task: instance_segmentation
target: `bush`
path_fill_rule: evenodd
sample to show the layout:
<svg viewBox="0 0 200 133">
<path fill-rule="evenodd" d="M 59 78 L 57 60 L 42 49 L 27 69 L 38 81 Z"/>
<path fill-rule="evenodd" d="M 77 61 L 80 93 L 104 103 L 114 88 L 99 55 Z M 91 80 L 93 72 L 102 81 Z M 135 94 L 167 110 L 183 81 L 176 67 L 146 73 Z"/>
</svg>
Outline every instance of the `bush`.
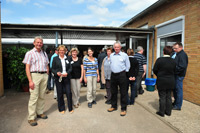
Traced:
<svg viewBox="0 0 200 133">
<path fill-rule="evenodd" d="M 28 83 L 28 81 L 25 70 L 25 66 L 22 62 L 27 51 L 29 51 L 29 49 L 22 47 L 18 48 L 15 46 L 12 47 L 7 49 L 8 56 L 7 67 L 8 78 L 11 80 L 11 87 L 13 87 L 17 89 L 17 91 L 22 91 L 22 85 L 27 85 Z"/>
</svg>

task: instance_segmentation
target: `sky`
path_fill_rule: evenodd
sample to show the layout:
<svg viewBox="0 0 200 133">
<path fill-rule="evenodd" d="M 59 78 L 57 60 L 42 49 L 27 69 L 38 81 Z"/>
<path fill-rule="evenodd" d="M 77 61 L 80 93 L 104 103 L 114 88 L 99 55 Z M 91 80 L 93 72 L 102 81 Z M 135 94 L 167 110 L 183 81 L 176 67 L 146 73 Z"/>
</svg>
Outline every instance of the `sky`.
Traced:
<svg viewBox="0 0 200 133">
<path fill-rule="evenodd" d="M 68 25 L 94 26 L 119 26 L 121 25 L 145 9 L 157 1 L 158 0 L 1 0 L 1 22 L 4 23 L 27 24 L 52 24 L 61 25 L 59 24 Z"/>
</svg>

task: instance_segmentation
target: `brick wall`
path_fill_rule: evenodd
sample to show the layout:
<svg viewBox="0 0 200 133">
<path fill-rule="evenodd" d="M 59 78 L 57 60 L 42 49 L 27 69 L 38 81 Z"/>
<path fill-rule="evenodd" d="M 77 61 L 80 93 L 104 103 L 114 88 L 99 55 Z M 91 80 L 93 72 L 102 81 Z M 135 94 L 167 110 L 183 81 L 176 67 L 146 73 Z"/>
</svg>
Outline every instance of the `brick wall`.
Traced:
<svg viewBox="0 0 200 133">
<path fill-rule="evenodd" d="M 0 96 L 2 96 L 4 92 L 3 83 L 3 70 L 2 57 L 2 49 L 1 38 L 0 41 Z M 1 37 L 1 22 L 0 24 L 0 39 Z"/>
<path fill-rule="evenodd" d="M 148 26 L 157 25 L 159 24 L 175 18 L 184 15 L 185 17 L 185 36 L 184 51 L 188 54 L 189 60 L 189 62 L 186 77 L 185 77 L 183 85 L 184 99 L 200 105 L 200 69 L 200 37 L 200 0 L 170 0 L 172 1 L 168 1 L 168 3 L 161 6 L 155 9 L 151 12 L 147 14 L 143 17 L 139 19 L 134 21 L 130 24 L 125 27 L 131 27 L 136 28 L 148 22 Z M 149 58 L 150 56 L 149 65 L 149 75 L 151 75 L 152 49 L 152 40 L 151 38 L 150 45 L 150 53 Z M 154 63 L 156 59 L 156 55 L 157 35 L 155 30 L 155 42 Z"/>
</svg>

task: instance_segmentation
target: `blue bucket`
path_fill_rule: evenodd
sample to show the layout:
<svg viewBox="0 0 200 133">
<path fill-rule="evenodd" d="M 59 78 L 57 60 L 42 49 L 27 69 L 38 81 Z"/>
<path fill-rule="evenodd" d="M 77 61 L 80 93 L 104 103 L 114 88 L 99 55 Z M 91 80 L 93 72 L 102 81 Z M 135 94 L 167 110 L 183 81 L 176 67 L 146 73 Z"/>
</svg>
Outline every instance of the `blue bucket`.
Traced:
<svg viewBox="0 0 200 133">
<path fill-rule="evenodd" d="M 145 83 L 147 91 L 154 91 L 155 89 L 156 79 L 152 78 L 146 78 L 145 81 Z"/>
</svg>

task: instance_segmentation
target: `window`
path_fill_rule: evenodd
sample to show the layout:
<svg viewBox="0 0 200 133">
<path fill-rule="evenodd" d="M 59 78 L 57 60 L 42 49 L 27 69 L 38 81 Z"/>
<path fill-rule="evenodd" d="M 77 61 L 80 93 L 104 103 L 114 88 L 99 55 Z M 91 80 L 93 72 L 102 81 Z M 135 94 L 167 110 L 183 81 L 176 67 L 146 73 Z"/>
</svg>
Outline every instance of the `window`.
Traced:
<svg viewBox="0 0 200 133">
<path fill-rule="evenodd" d="M 175 18 L 171 20 L 165 22 L 158 25 L 156 25 L 157 31 L 157 58 L 163 56 L 163 48 L 166 46 L 171 46 L 176 42 L 182 42 L 184 48 L 184 32 L 185 18 L 184 16 L 180 16 L 180 17 Z"/>
<path fill-rule="evenodd" d="M 166 46 L 173 46 L 173 44 L 177 42 L 181 42 L 181 34 L 173 36 L 162 38 L 160 40 L 160 55 L 162 58 L 163 54 L 163 48 Z"/>
</svg>

